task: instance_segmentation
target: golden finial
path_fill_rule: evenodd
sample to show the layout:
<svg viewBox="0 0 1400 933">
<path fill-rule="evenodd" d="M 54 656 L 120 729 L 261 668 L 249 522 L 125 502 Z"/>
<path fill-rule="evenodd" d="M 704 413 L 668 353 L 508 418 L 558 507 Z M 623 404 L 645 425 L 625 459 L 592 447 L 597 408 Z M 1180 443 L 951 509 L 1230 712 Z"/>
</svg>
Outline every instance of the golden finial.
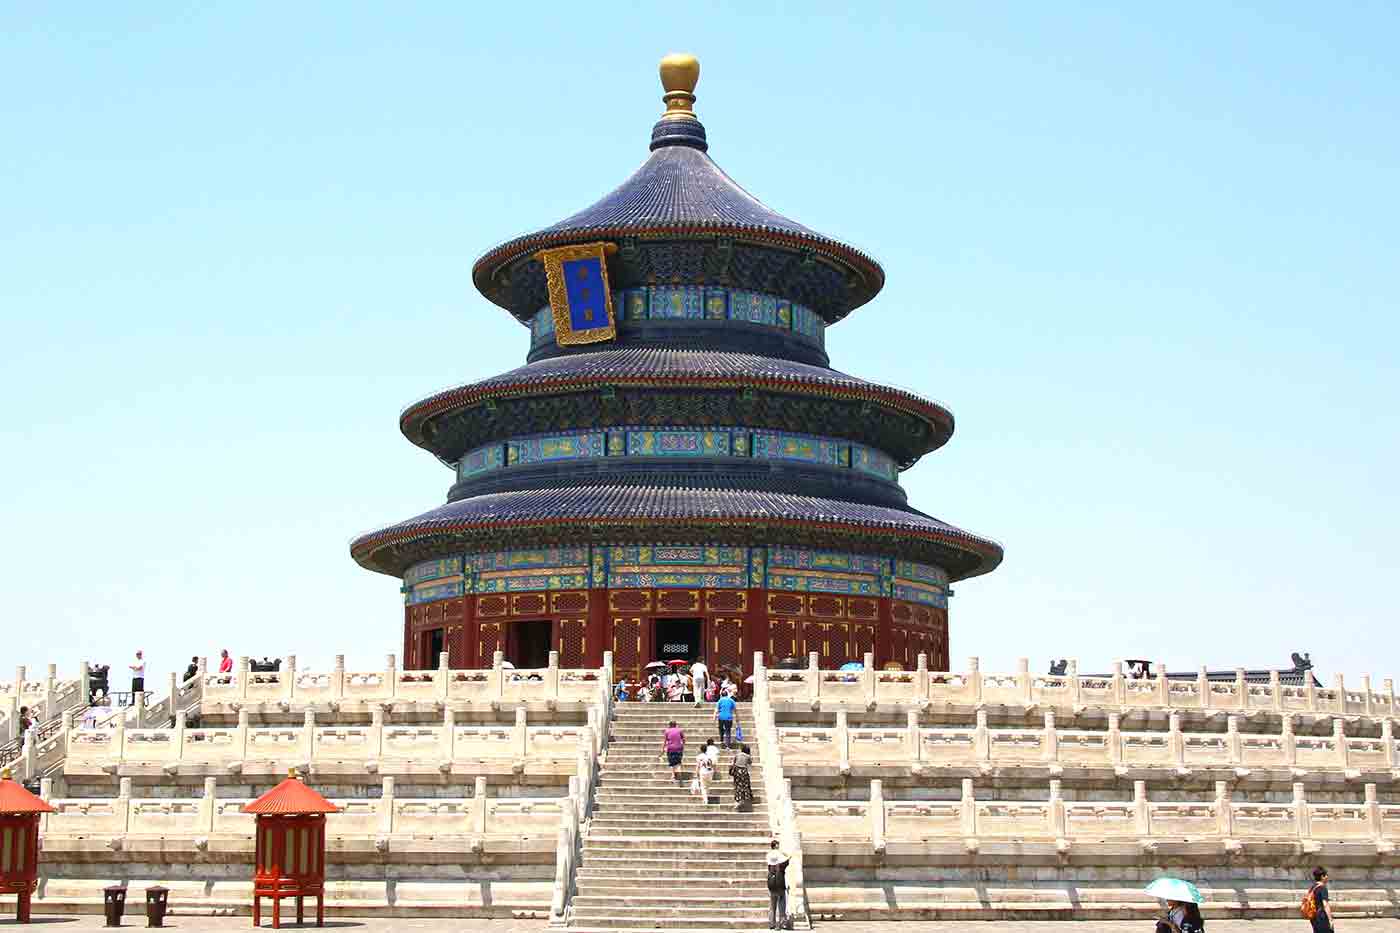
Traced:
<svg viewBox="0 0 1400 933">
<path fill-rule="evenodd" d="M 663 57 L 659 64 L 660 78 L 666 93 L 662 96 L 667 108 L 662 119 L 696 119 L 692 108 L 695 98 L 694 90 L 698 81 L 700 68 L 698 58 L 690 53 L 672 53 Z"/>
</svg>

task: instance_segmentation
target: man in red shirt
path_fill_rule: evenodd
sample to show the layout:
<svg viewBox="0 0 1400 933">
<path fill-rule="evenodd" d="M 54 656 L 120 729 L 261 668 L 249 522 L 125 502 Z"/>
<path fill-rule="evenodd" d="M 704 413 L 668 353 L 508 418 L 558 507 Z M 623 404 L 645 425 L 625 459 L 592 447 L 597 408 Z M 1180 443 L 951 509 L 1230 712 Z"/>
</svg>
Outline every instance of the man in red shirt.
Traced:
<svg viewBox="0 0 1400 933">
<path fill-rule="evenodd" d="M 224 674 L 232 673 L 233 667 L 233 662 L 226 648 L 220 650 L 221 657 L 219 669 L 219 673 Z"/>
</svg>

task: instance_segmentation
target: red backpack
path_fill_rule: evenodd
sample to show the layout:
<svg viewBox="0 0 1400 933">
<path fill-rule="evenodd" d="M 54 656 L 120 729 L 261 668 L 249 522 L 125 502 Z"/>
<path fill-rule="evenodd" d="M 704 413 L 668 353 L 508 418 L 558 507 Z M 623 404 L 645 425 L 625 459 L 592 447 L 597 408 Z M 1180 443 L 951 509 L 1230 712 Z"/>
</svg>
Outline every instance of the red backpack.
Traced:
<svg viewBox="0 0 1400 933">
<path fill-rule="evenodd" d="M 1300 905 L 1300 912 L 1302 917 L 1311 921 L 1317 915 L 1318 909 L 1318 905 L 1315 893 L 1318 885 L 1313 885 L 1305 895 Z"/>
</svg>

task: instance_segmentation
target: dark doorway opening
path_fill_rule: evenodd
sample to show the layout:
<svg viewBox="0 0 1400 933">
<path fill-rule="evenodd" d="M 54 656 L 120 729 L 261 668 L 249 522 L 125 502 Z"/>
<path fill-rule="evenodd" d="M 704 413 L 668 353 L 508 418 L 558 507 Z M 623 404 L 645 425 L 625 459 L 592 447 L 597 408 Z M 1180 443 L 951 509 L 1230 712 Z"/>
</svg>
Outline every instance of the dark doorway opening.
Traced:
<svg viewBox="0 0 1400 933">
<path fill-rule="evenodd" d="M 547 668 L 549 653 L 552 649 L 553 625 L 548 619 L 535 621 L 513 621 L 509 623 L 510 634 L 507 657 L 518 669 Z"/>
<path fill-rule="evenodd" d="M 438 665 L 440 655 L 445 649 L 445 630 L 441 628 L 436 628 L 423 633 L 421 644 L 422 655 L 419 659 L 419 668 L 423 670 L 435 669 Z"/>
<path fill-rule="evenodd" d="M 656 619 L 653 641 L 655 660 L 667 661 L 675 659 L 690 661 L 698 660 L 702 653 L 702 619 Z"/>
</svg>

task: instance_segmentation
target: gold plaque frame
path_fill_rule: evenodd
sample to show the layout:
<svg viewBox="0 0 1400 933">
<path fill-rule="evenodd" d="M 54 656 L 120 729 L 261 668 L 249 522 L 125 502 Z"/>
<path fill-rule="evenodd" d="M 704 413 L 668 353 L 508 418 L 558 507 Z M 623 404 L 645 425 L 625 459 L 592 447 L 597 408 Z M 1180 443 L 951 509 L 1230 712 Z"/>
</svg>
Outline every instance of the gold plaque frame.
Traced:
<svg viewBox="0 0 1400 933">
<path fill-rule="evenodd" d="M 612 340 L 616 337 L 616 320 L 607 271 L 606 255 L 617 251 L 617 245 L 608 241 L 558 247 L 539 251 L 534 256 L 544 265 L 551 309 L 555 324 L 556 343 L 561 346 L 584 345 Z M 574 332 L 570 318 L 567 291 L 562 269 L 563 261 L 597 258 L 600 264 L 607 323 L 606 327 L 591 328 L 581 332 Z"/>
</svg>

